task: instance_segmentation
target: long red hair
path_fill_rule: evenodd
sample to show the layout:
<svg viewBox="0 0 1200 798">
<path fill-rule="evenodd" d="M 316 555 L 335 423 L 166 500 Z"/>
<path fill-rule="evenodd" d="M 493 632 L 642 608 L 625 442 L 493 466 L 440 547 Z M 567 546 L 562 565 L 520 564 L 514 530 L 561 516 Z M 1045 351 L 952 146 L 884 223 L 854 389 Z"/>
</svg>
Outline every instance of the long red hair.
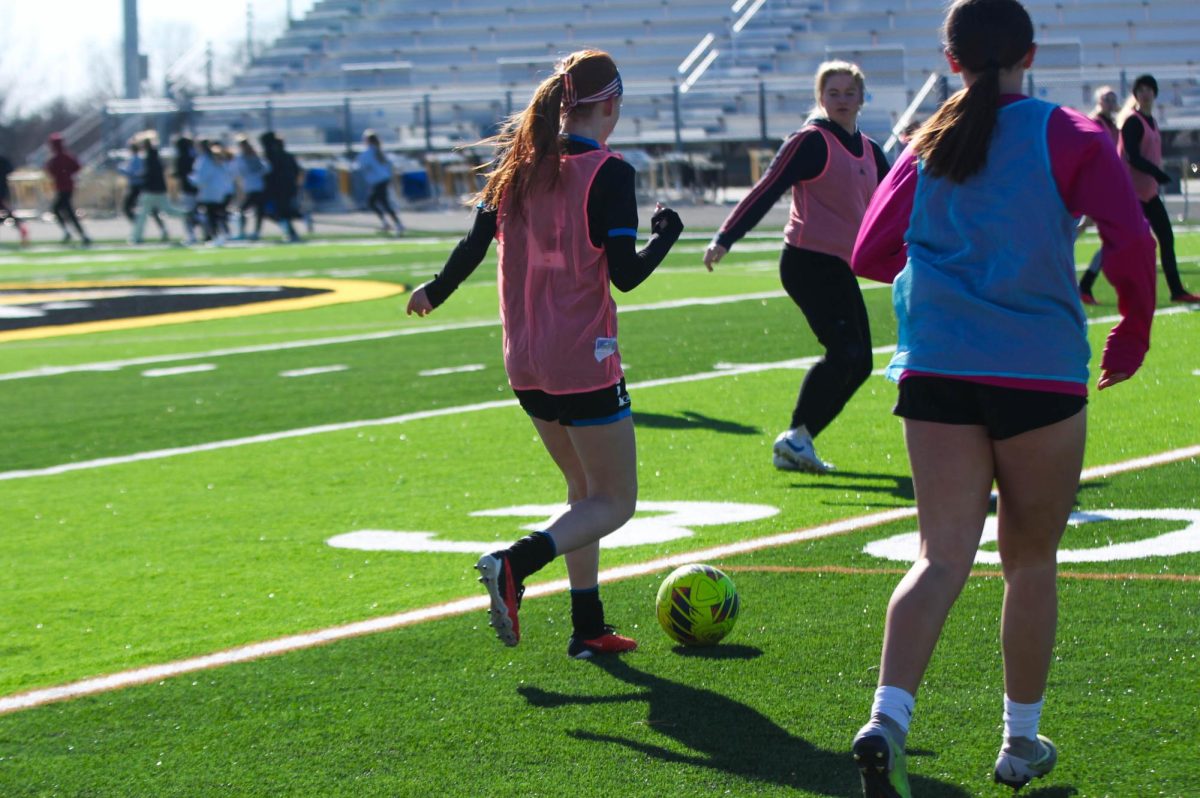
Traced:
<svg viewBox="0 0 1200 798">
<path fill-rule="evenodd" d="M 528 106 L 505 121 L 499 133 L 478 143 L 494 145 L 498 155 L 493 163 L 480 168 L 488 170 L 485 184 L 471 202 L 497 208 L 502 198 L 506 198 L 511 208 L 519 208 L 535 189 L 552 186 L 557 182 L 563 153 L 560 138 L 564 114 L 562 107 L 564 76 L 569 74 L 578 97 L 587 97 L 599 91 L 612 82 L 619 73 L 610 54 L 597 50 L 582 50 L 570 54 L 556 64 L 555 72 L 538 86 Z M 580 112 L 579 106 L 567 113 Z"/>
</svg>

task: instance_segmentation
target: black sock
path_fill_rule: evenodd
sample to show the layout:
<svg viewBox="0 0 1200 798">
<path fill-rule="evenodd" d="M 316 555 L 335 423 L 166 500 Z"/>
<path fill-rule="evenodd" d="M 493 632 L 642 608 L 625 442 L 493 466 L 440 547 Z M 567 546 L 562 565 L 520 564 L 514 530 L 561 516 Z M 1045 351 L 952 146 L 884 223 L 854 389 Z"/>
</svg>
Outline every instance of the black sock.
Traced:
<svg viewBox="0 0 1200 798">
<path fill-rule="evenodd" d="M 522 582 L 529 576 L 542 568 L 553 560 L 557 554 L 553 540 L 546 532 L 536 532 L 519 540 L 508 549 L 508 560 L 514 579 L 518 582 Z"/>
<path fill-rule="evenodd" d="M 1080 292 L 1089 294 L 1092 293 L 1092 289 L 1097 277 L 1097 273 L 1086 271 L 1080 281 Z"/>
<path fill-rule="evenodd" d="M 604 617 L 603 606 L 599 596 L 599 587 L 589 589 L 579 590 L 571 590 L 571 613 L 573 629 L 573 636 L 579 639 L 589 640 L 600 636 L 604 630 Z"/>
</svg>

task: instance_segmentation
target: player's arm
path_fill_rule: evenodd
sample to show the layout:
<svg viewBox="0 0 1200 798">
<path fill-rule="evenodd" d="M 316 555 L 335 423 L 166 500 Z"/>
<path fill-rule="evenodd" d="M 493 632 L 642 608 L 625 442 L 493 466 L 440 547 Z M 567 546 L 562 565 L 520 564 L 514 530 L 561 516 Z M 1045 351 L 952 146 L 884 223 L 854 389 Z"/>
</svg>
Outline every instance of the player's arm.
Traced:
<svg viewBox="0 0 1200 798">
<path fill-rule="evenodd" d="M 767 169 L 752 189 L 727 217 L 713 240 L 713 244 L 728 250 L 758 224 L 779 199 L 797 183 L 817 177 L 824 171 L 829 156 L 824 137 L 813 129 L 805 129 L 792 134 L 784 143 Z"/>
<path fill-rule="evenodd" d="M 1141 147 L 1144 136 L 1144 125 L 1149 124 L 1137 118 L 1136 112 L 1131 114 L 1122 127 L 1120 134 L 1123 140 L 1125 152 L 1131 166 L 1136 169 L 1151 176 L 1161 184 L 1169 182 L 1170 178 L 1162 169 L 1145 158 L 1141 153 Z"/>
<path fill-rule="evenodd" d="M 486 256 L 497 229 L 497 209 L 480 206 L 477 210 L 471 230 L 458 242 L 440 273 L 415 291 L 410 299 L 407 310 L 409 314 L 416 313 L 423 316 L 443 303 L 478 266 Z"/>
<path fill-rule="evenodd" d="M 1108 335 L 1101 362 L 1104 373 L 1130 376 L 1139 368 L 1148 349 L 1155 302 L 1155 243 L 1135 194 L 1128 170 L 1104 133 L 1075 111 L 1060 108 L 1051 115 L 1047 132 L 1053 175 L 1066 208 L 1074 215 L 1084 214 L 1095 222 L 1102 241 L 1104 274 L 1116 289 L 1121 320 Z"/>
<path fill-rule="evenodd" d="M 626 162 L 612 157 L 603 164 L 597 174 L 588 198 L 588 214 L 593 244 L 605 248 L 610 281 L 621 292 L 631 291 L 643 282 L 663 260 L 683 229 L 678 213 L 666 208 L 657 209 L 651 220 L 651 236 L 643 250 L 636 251 L 638 220 L 635 187 L 635 170 Z"/>
<path fill-rule="evenodd" d="M 905 239 L 912 213 L 918 174 L 916 155 L 910 147 L 905 149 L 878 186 L 872 196 L 859 229 L 851 260 L 851 266 L 856 275 L 890 284 L 904 267 L 907 260 L 907 249 Z"/>
</svg>

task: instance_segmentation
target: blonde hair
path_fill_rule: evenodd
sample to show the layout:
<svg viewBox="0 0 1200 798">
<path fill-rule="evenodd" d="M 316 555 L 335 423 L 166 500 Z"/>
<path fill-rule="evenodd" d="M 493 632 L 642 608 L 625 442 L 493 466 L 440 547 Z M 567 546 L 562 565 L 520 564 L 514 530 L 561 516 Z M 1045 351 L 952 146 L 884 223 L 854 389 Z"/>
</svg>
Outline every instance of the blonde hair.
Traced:
<svg viewBox="0 0 1200 798">
<path fill-rule="evenodd" d="M 863 72 L 857 64 L 841 60 L 834 60 L 821 63 L 817 69 L 814 81 L 814 95 L 817 103 L 820 108 L 823 91 L 830 77 L 841 74 L 847 75 L 853 78 L 859 90 L 860 98 L 865 99 L 865 77 Z"/>
</svg>

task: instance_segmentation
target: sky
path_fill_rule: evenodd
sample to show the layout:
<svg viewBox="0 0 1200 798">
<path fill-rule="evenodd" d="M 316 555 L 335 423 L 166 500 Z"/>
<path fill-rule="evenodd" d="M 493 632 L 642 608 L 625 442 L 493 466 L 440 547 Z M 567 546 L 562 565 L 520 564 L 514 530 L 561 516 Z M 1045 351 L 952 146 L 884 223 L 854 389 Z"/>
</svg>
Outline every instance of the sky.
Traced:
<svg viewBox="0 0 1200 798">
<path fill-rule="evenodd" d="M 122 52 L 124 0 L 0 0 L 0 114 L 11 115 L 31 112 L 59 98 L 74 100 L 95 96 L 99 90 L 123 92 Z M 212 41 L 216 57 L 231 60 L 236 49 L 245 49 L 248 5 L 253 13 L 253 38 L 261 43 L 276 38 L 284 29 L 289 0 L 139 0 L 139 50 L 150 58 L 152 94 L 161 95 L 163 71 L 198 42 Z M 293 17 L 301 17 L 315 4 L 315 0 L 290 0 Z"/>
</svg>

